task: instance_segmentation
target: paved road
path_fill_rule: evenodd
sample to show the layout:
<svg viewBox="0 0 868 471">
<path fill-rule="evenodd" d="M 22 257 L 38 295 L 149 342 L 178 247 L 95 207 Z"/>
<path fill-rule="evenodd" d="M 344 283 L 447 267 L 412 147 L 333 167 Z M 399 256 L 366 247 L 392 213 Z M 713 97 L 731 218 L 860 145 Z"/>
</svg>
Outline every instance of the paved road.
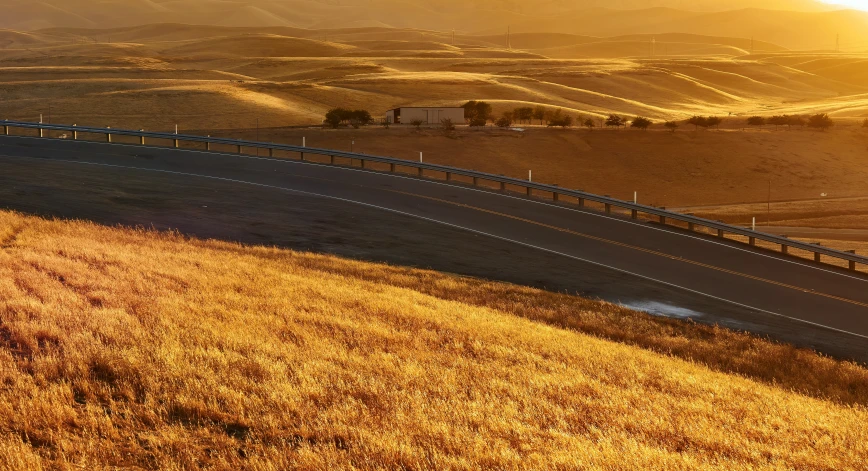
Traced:
<svg viewBox="0 0 868 471">
<path fill-rule="evenodd" d="M 430 180 L 294 161 L 109 144 L 4 137 L 0 139 L 0 207 L 108 222 L 175 227 L 192 234 L 256 242 L 251 233 L 266 242 L 400 263 L 409 263 L 466 274 L 579 292 L 664 315 L 689 317 L 760 332 L 835 354 L 867 360 L 868 347 L 868 277 L 771 254 L 749 250 L 742 246 L 647 223 L 637 222 L 586 210 Z M 257 228 L 223 232 L 209 221 L 240 221 Z M 177 200 L 150 200 L 161 191 L 174 194 Z M 290 228 L 275 225 L 281 218 L 297 223 Z M 282 233 L 294 234 L 284 242 Z"/>
</svg>

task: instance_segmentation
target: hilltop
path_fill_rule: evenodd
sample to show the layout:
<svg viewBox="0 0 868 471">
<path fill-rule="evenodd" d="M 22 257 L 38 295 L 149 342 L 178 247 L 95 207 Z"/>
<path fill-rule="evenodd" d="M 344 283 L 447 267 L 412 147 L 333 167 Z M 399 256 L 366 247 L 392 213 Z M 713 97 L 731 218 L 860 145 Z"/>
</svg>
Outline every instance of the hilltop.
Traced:
<svg viewBox="0 0 868 471">
<path fill-rule="evenodd" d="M 3 211 L 0 215 L 0 356 L 4 363 L 0 413 L 6 425 L 0 439 L 0 466 L 13 471 L 66 467 L 353 469 L 361 462 L 367 468 L 462 469 L 573 466 L 579 459 L 593 470 L 610 467 L 718 469 L 751 468 L 857 469 L 868 451 L 862 439 L 868 419 L 868 369 L 718 328 L 652 317 L 604 303 L 509 285 L 276 249 L 188 239 L 176 234 L 101 227 L 91 223 L 50 221 Z"/>
</svg>

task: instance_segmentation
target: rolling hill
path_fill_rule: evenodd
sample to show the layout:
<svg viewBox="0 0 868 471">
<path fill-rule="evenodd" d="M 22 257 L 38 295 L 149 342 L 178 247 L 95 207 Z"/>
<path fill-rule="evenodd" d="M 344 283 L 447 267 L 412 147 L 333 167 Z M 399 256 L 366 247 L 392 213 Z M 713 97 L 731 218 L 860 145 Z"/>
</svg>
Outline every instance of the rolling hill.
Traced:
<svg viewBox="0 0 868 471">
<path fill-rule="evenodd" d="M 428 3 L 415 0 L 346 0 L 339 2 L 304 0 L 182 0 L 159 2 L 147 0 L 123 1 L 76 0 L 72 1 L 46 0 L 38 3 L 24 0 L 0 0 L 0 28 L 25 31 L 62 27 L 86 28 L 139 26 L 155 23 L 180 23 L 196 25 L 252 27 L 260 28 L 283 27 L 314 29 L 359 28 L 405 28 L 446 32 L 503 34 L 511 24 L 514 32 L 545 32 L 597 36 L 615 36 L 629 34 L 683 33 L 748 38 L 775 43 L 790 48 L 833 49 L 839 33 L 847 50 L 865 49 L 868 45 L 868 13 L 836 9 L 828 4 L 807 0 L 795 1 L 727 2 L 637 1 L 608 2 L 586 1 L 580 3 L 552 1 L 507 2 L 501 1 L 441 2 L 435 9 Z"/>
</svg>

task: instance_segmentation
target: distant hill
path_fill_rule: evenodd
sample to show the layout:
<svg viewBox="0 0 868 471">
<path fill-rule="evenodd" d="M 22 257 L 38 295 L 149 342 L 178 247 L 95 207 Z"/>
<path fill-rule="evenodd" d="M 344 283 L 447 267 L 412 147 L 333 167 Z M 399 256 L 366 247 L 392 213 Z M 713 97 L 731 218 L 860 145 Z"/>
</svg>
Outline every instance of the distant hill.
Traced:
<svg viewBox="0 0 868 471">
<path fill-rule="evenodd" d="M 583 0 L 544 0 L 520 2 L 513 0 L 442 0 L 435 5 L 421 0 L 95 0 L 0 0 L 0 28 L 21 31 L 31 31 L 52 28 L 84 28 L 129 27 L 160 23 L 179 23 L 214 27 L 255 27 L 257 32 L 299 37 L 298 32 L 265 30 L 272 28 L 310 29 L 393 28 L 446 33 L 454 30 L 461 34 L 488 35 L 496 43 L 502 43 L 495 36 L 504 35 L 508 25 L 514 33 L 555 33 L 584 36 L 607 37 L 622 35 L 678 33 L 736 37 L 774 43 L 792 49 L 835 49 L 838 34 L 844 50 L 868 49 L 868 12 L 841 10 L 815 0 L 735 0 L 727 2 L 672 0 Z M 188 39 L 173 32 L 166 34 L 166 40 Z M 528 38 L 528 44 L 513 47 L 539 48 Z M 371 40 L 412 40 L 408 38 L 381 38 Z M 561 43 L 549 47 L 573 45 Z"/>
</svg>

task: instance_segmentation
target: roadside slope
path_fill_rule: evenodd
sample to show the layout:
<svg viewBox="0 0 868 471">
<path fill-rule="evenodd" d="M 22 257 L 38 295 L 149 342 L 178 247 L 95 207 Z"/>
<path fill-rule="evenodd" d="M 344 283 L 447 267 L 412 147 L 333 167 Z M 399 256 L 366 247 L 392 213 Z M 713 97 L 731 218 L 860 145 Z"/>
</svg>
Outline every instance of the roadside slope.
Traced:
<svg viewBox="0 0 868 471">
<path fill-rule="evenodd" d="M 93 466 L 348 469 L 355 467 L 432 469 L 537 468 L 585 464 L 591 469 L 621 466 L 649 469 L 790 469 L 856 469 L 868 451 L 865 444 L 868 395 L 868 371 L 860 367 L 728 331 L 653 318 L 605 304 L 508 285 L 288 251 L 186 239 L 176 234 L 107 228 L 84 222 L 57 222 L 0 211 L 0 356 L 5 387 L 0 393 L 0 416 L 7 427 L 0 436 L 0 463 L 6 469 L 38 469 L 72 463 Z M 603 339 L 621 336 L 628 344 Z"/>
</svg>

